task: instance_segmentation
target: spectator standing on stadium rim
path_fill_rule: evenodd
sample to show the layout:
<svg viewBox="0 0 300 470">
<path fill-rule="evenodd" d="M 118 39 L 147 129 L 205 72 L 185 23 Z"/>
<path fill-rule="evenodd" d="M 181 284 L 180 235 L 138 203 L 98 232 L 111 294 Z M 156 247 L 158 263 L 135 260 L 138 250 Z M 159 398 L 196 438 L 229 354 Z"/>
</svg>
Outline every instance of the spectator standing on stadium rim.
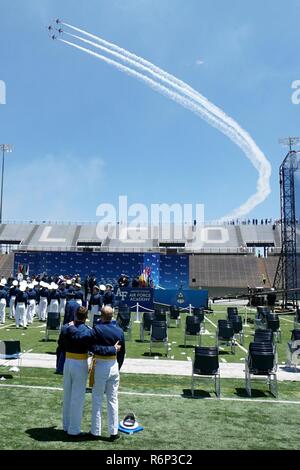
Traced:
<svg viewBox="0 0 300 470">
<path fill-rule="evenodd" d="M 93 350 L 94 354 L 93 367 L 90 377 L 90 386 L 92 386 L 92 413 L 91 434 L 96 438 L 101 436 L 101 415 L 104 392 L 106 392 L 107 403 L 108 431 L 110 435 L 110 440 L 114 441 L 119 438 L 118 429 L 118 398 L 119 376 L 119 370 L 123 364 L 125 353 L 125 344 L 124 333 L 119 327 L 112 323 L 113 311 L 112 307 L 104 306 L 101 311 L 101 321 L 96 324 L 94 328 L 95 333 Z M 103 354 L 101 350 L 102 346 L 111 346 L 119 342 L 121 349 L 114 355 Z"/>
</svg>

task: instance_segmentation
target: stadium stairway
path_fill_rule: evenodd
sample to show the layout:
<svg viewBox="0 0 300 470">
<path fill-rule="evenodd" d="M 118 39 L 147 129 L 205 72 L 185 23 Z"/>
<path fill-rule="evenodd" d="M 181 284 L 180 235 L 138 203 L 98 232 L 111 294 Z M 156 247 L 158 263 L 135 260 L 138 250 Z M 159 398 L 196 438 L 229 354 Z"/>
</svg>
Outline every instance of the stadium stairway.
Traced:
<svg viewBox="0 0 300 470">
<path fill-rule="evenodd" d="M 257 262 L 259 271 L 262 279 L 265 278 L 266 280 L 265 288 L 266 287 L 272 287 L 267 269 L 266 270 L 265 258 L 257 258 Z"/>
<path fill-rule="evenodd" d="M 13 273 L 14 253 L 10 253 L 8 254 L 4 254 L 0 255 L 0 276 L 3 277 L 7 278 L 13 274 Z"/>
</svg>

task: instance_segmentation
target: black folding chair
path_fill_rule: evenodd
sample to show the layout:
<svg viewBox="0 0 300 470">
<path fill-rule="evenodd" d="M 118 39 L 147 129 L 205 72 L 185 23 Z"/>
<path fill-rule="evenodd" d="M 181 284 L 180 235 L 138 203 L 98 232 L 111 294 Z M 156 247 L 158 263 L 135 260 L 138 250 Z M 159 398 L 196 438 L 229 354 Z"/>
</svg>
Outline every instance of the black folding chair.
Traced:
<svg viewBox="0 0 300 470">
<path fill-rule="evenodd" d="M 281 333 L 279 316 L 276 314 L 272 313 L 268 315 L 267 315 L 266 319 L 267 323 L 267 328 L 273 332 L 274 338 L 279 342 L 281 342 Z"/>
<path fill-rule="evenodd" d="M 195 352 L 194 359 L 192 367 L 191 392 L 194 398 L 194 387 L 195 375 L 200 376 L 203 378 L 213 378 L 215 382 L 215 392 L 217 397 L 220 398 L 220 373 L 219 368 L 218 347 L 195 347 Z"/>
<path fill-rule="evenodd" d="M 244 337 L 243 324 L 241 316 L 237 315 L 234 315 L 230 320 L 232 324 L 234 333 L 234 338 L 236 338 L 236 335 L 239 335 L 240 342 L 243 346 L 244 342 Z"/>
<path fill-rule="evenodd" d="M 231 347 L 231 353 L 235 355 L 235 347 L 234 330 L 231 322 L 227 320 L 218 320 L 218 327 L 216 333 L 216 343 L 219 350 L 219 344 L 224 344 Z"/>
<path fill-rule="evenodd" d="M 294 329 L 292 332 L 291 336 L 291 340 L 288 342 L 287 347 L 286 354 L 287 352 L 287 360 L 286 364 L 287 366 L 296 368 L 299 364 L 300 360 L 300 329 Z"/>
<path fill-rule="evenodd" d="M 22 357 L 20 341 L 16 340 L 3 340 L 5 341 L 0 341 L 0 357 L 3 361 L 3 364 L 1 360 L 0 363 L 1 367 L 4 366 L 10 366 L 9 362 L 13 360 L 17 360 L 17 367 L 19 374 L 19 378 L 21 375 L 21 357 Z M 1 377 L 1 372 L 0 375 Z"/>
<path fill-rule="evenodd" d="M 149 347 L 150 355 L 152 355 L 152 352 L 153 346 L 157 346 L 161 345 L 165 348 L 166 352 L 165 355 L 168 356 L 169 351 L 168 338 L 167 323 L 164 321 L 160 321 L 154 320 L 151 325 L 150 332 L 150 345 Z"/>
<path fill-rule="evenodd" d="M 260 329 L 256 330 L 255 329 L 254 339 L 254 343 L 261 342 L 267 343 L 268 342 L 272 344 L 273 340 L 273 331 L 269 329 L 264 330 Z"/>
<path fill-rule="evenodd" d="M 200 319 L 196 316 L 192 315 L 188 315 L 186 318 L 186 322 L 184 336 L 184 346 L 186 346 L 186 340 L 192 337 L 192 338 L 196 339 L 196 345 L 198 344 L 200 347 L 201 343 L 201 324 Z"/>
<path fill-rule="evenodd" d="M 155 321 L 163 321 L 167 323 L 168 322 L 167 313 L 166 309 L 164 308 L 159 308 L 155 307 L 154 314 Z"/>
<path fill-rule="evenodd" d="M 277 377 L 276 373 L 277 365 L 277 358 L 272 345 L 269 343 L 254 343 L 249 344 L 249 352 L 247 357 L 245 361 L 245 384 L 247 393 L 251 398 L 251 376 L 267 376 L 267 380 L 269 387 L 269 391 L 277 398 L 278 394 L 277 385 Z"/>
<path fill-rule="evenodd" d="M 270 308 L 265 306 L 258 306 L 257 308 L 257 312 L 255 320 L 255 328 L 258 329 L 265 329 L 266 327 L 266 321 L 267 315 L 271 313 L 270 310 Z"/>
<path fill-rule="evenodd" d="M 169 325 L 172 320 L 175 320 L 176 324 L 176 327 L 179 327 L 180 325 L 181 320 L 180 317 L 180 312 L 179 307 L 175 306 L 171 306 L 170 309 L 170 318 Z"/>
<path fill-rule="evenodd" d="M 298 307 L 295 313 L 294 322 L 294 329 L 300 328 L 300 310 Z"/>
<path fill-rule="evenodd" d="M 144 341 L 145 333 L 150 333 L 152 323 L 154 320 L 155 319 L 154 312 L 144 312 L 143 314 L 143 318 L 140 324 L 140 341 Z"/>
<path fill-rule="evenodd" d="M 120 327 L 126 335 L 129 340 L 131 339 L 132 328 L 131 315 L 130 307 L 126 306 L 120 306 L 119 309 L 117 318 L 117 322 Z"/>
<path fill-rule="evenodd" d="M 204 308 L 198 307 L 194 307 L 192 312 L 195 317 L 199 318 L 201 326 L 201 329 L 202 327 L 205 331 L 205 313 Z"/>
<path fill-rule="evenodd" d="M 238 316 L 238 308 L 236 307 L 227 307 L 227 316 L 228 320 L 230 320 L 235 317 Z"/>
<path fill-rule="evenodd" d="M 49 336 L 53 333 L 57 335 L 59 335 L 61 327 L 61 323 L 60 312 L 48 312 L 46 326 L 45 337 L 45 341 L 49 341 Z"/>
</svg>

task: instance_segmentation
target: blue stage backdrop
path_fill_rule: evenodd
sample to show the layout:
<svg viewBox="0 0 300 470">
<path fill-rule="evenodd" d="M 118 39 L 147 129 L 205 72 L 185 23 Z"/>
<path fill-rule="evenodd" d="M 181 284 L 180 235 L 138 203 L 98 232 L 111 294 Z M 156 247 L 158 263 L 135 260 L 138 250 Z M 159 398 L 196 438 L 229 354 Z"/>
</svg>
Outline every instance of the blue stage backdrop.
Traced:
<svg viewBox="0 0 300 470">
<path fill-rule="evenodd" d="M 135 307 L 138 302 L 140 306 L 140 311 L 143 311 L 143 306 L 147 309 L 153 310 L 153 305 L 154 289 L 150 288 L 140 288 L 136 289 L 115 287 L 115 305 L 122 305 L 126 304 L 131 307 Z"/>
<path fill-rule="evenodd" d="M 14 259 L 14 274 L 17 274 L 19 265 L 24 265 L 29 266 L 29 275 L 45 273 L 49 275 L 73 275 L 77 273 L 84 279 L 88 275 L 95 275 L 100 283 L 104 283 L 108 282 L 115 284 L 122 273 L 127 274 L 131 279 L 140 274 L 146 268 L 151 268 L 152 277 L 155 287 L 160 286 L 166 289 L 175 288 L 189 288 L 189 259 L 188 255 L 164 255 L 156 253 L 119 253 L 75 252 L 44 252 L 32 252 L 16 253 Z"/>
<path fill-rule="evenodd" d="M 194 307 L 203 307 L 207 309 L 208 305 L 208 291 L 206 290 L 176 289 L 178 290 L 172 289 L 164 290 L 156 289 L 154 296 L 154 302 L 164 304 L 171 305 L 175 305 L 184 308 L 189 306 L 190 304 Z"/>
</svg>

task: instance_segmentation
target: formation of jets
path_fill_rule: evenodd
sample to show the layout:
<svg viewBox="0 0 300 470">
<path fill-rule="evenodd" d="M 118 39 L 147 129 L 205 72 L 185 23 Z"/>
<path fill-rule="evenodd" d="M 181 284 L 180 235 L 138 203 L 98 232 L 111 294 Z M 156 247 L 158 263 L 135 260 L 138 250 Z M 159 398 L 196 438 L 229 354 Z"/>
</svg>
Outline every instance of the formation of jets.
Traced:
<svg viewBox="0 0 300 470">
<path fill-rule="evenodd" d="M 55 31 L 61 34 L 63 33 L 63 29 L 61 27 L 57 28 L 52 26 L 53 25 L 49 25 L 48 27 L 48 31 L 51 35 L 51 39 L 55 40 L 57 37 L 55 33 L 53 34 L 51 33 Z M 58 25 L 62 22 L 61 21 L 59 18 L 55 20 L 55 24 Z"/>
</svg>

